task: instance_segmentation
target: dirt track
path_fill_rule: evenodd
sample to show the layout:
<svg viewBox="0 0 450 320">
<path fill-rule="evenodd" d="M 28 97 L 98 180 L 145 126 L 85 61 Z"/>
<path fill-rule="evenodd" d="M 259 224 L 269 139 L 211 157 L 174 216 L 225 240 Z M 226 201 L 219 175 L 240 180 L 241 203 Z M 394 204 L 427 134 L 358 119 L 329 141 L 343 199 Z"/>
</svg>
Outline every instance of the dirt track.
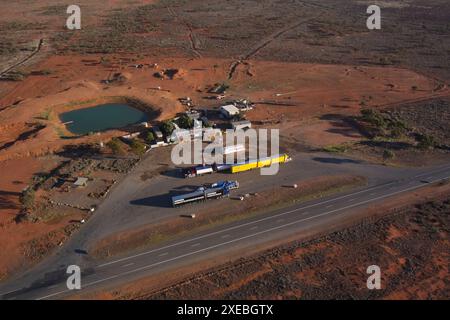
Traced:
<svg viewBox="0 0 450 320">
<path fill-rule="evenodd" d="M 292 30 L 317 18 L 321 16 L 319 15 L 315 17 L 304 21 L 292 23 L 287 26 L 280 29 L 261 40 L 261 42 L 257 44 L 246 53 L 241 55 L 238 60 L 233 62 L 230 67 L 230 70 L 228 76 L 228 80 L 232 80 L 235 73 L 240 64 L 241 64 L 255 56 L 256 54 L 275 40 L 287 32 Z"/>
<path fill-rule="evenodd" d="M 4 70 L 5 71 L 0 72 L 0 78 L 4 75 L 8 73 L 8 72 L 21 66 L 25 63 L 32 59 L 35 55 L 39 53 L 44 43 L 44 39 L 40 38 L 42 39 L 39 39 L 38 44 L 35 50 L 26 57 L 20 61 L 16 63 Z"/>
</svg>

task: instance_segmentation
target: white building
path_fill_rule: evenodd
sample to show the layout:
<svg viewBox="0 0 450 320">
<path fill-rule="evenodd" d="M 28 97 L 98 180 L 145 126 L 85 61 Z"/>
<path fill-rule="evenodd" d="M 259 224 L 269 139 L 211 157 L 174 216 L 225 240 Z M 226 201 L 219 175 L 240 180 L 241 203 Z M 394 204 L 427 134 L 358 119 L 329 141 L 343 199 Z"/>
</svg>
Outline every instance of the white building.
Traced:
<svg viewBox="0 0 450 320">
<path fill-rule="evenodd" d="M 236 106 L 232 105 L 226 105 L 220 107 L 220 111 L 225 117 L 230 118 L 234 117 L 234 116 L 239 114 L 240 112 L 240 111 Z"/>
</svg>

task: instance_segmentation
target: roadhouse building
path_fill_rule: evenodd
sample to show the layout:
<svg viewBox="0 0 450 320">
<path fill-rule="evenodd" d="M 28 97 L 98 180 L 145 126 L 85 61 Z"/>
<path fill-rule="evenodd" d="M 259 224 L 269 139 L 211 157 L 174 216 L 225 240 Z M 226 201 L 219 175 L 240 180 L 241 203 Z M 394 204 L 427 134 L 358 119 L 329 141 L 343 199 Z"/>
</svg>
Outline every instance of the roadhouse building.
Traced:
<svg viewBox="0 0 450 320">
<path fill-rule="evenodd" d="M 220 108 L 220 112 L 227 118 L 232 118 L 240 113 L 240 111 L 236 106 L 232 105 L 225 105 Z"/>
</svg>

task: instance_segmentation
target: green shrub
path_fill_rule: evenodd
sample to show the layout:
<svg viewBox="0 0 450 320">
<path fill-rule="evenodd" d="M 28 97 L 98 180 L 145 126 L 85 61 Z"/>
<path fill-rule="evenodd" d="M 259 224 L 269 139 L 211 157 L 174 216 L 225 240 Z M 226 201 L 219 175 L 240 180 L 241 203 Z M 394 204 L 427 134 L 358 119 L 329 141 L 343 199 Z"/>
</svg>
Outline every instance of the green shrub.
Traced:
<svg viewBox="0 0 450 320">
<path fill-rule="evenodd" d="M 146 150 L 146 146 L 141 141 L 134 139 L 131 142 L 130 147 L 133 153 L 134 153 L 137 155 L 142 155 L 144 154 Z"/>
<path fill-rule="evenodd" d="M 35 200 L 35 190 L 31 187 L 26 188 L 28 189 L 23 190 L 21 195 L 20 198 L 20 203 L 22 204 L 23 208 L 27 210 L 27 211 L 31 210 L 34 206 Z"/>
<path fill-rule="evenodd" d="M 50 120 L 52 115 L 52 113 L 51 109 L 48 109 L 46 110 L 40 114 L 37 118 L 43 120 Z"/>
<path fill-rule="evenodd" d="M 390 160 L 395 158 L 395 155 L 393 151 L 386 149 L 383 152 L 383 157 L 384 161 Z"/>
<path fill-rule="evenodd" d="M 347 146 L 343 145 L 330 145 L 332 146 L 327 146 L 323 148 L 323 151 L 331 153 L 345 153 L 347 150 Z"/>
<path fill-rule="evenodd" d="M 161 132 L 166 136 L 170 136 L 175 129 L 175 127 L 172 121 L 165 121 L 161 124 L 160 128 Z"/>
<path fill-rule="evenodd" d="M 43 69 L 43 70 L 32 71 L 31 74 L 31 75 L 40 76 L 51 75 L 53 73 L 52 70 L 47 69 Z"/>
<path fill-rule="evenodd" d="M 416 140 L 418 141 L 418 145 L 416 146 L 420 149 L 425 150 L 435 147 L 436 143 L 434 137 L 424 134 L 419 134 L 418 136 L 417 134 Z"/>
<path fill-rule="evenodd" d="M 193 119 L 190 118 L 186 115 L 182 115 L 177 121 L 178 126 L 181 128 L 185 129 L 189 129 L 193 128 L 194 123 Z"/>
<path fill-rule="evenodd" d="M 150 131 L 148 131 L 145 136 L 145 141 L 150 144 L 151 143 L 155 140 L 155 138 L 154 134 Z"/>
<path fill-rule="evenodd" d="M 402 121 L 398 120 L 394 120 L 389 123 L 388 128 L 390 129 L 390 133 L 393 138 L 399 138 L 403 136 L 407 131 L 407 127 L 405 123 Z"/>
<path fill-rule="evenodd" d="M 10 72 L 3 76 L 3 77 L 5 80 L 14 81 L 23 81 L 28 75 L 28 73 L 21 71 L 12 71 L 14 72 Z"/>
<path fill-rule="evenodd" d="M 118 138 L 113 138 L 106 144 L 111 150 L 115 155 L 121 155 L 125 153 L 123 149 L 122 144 Z"/>
<path fill-rule="evenodd" d="M 386 121 L 382 115 L 381 114 L 381 113 L 376 110 L 372 109 L 363 109 L 361 110 L 362 120 L 367 122 L 374 126 L 381 129 L 386 128 Z"/>
</svg>

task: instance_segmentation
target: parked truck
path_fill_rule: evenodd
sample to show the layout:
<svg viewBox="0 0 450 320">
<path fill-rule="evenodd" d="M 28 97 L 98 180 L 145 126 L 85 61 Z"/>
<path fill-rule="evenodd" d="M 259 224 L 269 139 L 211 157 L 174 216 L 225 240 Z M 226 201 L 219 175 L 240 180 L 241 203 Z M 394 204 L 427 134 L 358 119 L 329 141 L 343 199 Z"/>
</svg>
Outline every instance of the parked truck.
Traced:
<svg viewBox="0 0 450 320">
<path fill-rule="evenodd" d="M 232 165 L 230 164 L 220 164 L 214 163 L 213 166 L 213 170 L 216 172 L 226 172 L 230 170 Z"/>
<path fill-rule="evenodd" d="M 185 178 L 191 178 L 207 174 L 210 174 L 214 172 L 213 167 L 211 166 L 198 166 L 196 167 L 192 167 L 183 169 L 183 174 Z"/>
<path fill-rule="evenodd" d="M 230 189 L 231 190 L 239 188 L 239 181 L 221 181 L 208 185 L 200 186 L 196 191 L 182 195 L 172 197 L 172 203 L 173 207 L 175 207 L 186 204 L 190 203 L 194 203 L 211 199 L 215 199 L 229 196 Z"/>
<path fill-rule="evenodd" d="M 215 163 L 211 166 L 200 166 L 183 169 L 183 174 L 185 178 L 191 178 L 207 174 L 211 174 L 215 172 L 221 172 L 236 173 L 243 172 L 259 168 L 268 167 L 274 164 L 280 164 L 288 162 L 292 160 L 290 156 L 286 154 L 281 154 L 263 158 L 247 160 L 243 162 L 235 164 L 217 164 Z"/>
</svg>

